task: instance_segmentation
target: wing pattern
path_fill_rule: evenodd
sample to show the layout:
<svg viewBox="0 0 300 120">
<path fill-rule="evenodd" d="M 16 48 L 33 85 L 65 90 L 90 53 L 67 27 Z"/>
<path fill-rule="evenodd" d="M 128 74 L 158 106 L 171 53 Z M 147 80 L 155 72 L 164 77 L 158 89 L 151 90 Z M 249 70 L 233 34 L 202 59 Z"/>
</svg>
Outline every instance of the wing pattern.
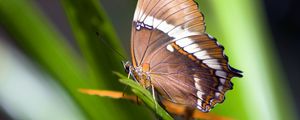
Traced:
<svg viewBox="0 0 300 120">
<path fill-rule="evenodd" d="M 132 57 L 133 67 L 137 68 L 145 64 L 149 64 L 149 71 L 144 71 L 151 78 L 151 82 L 157 91 L 166 99 L 179 104 L 183 104 L 191 107 L 195 107 L 204 112 L 208 112 L 217 103 L 223 102 L 225 93 L 228 90 L 232 89 L 232 85 L 231 78 L 235 76 L 241 77 L 241 72 L 231 67 L 228 63 L 228 59 L 224 52 L 224 47 L 219 44 L 214 38 L 205 32 L 204 16 L 198 10 L 197 4 L 192 0 L 138 0 L 137 7 L 134 16 L 132 27 L 131 49 Z"/>
</svg>

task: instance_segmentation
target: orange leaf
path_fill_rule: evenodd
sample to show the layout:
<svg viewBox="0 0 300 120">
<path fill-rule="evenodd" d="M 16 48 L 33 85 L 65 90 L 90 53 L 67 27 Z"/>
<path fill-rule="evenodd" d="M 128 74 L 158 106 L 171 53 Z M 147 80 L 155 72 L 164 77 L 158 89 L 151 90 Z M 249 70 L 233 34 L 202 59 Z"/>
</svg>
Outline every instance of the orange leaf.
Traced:
<svg viewBox="0 0 300 120">
<path fill-rule="evenodd" d="M 80 92 L 83 93 L 91 95 L 95 95 L 103 97 L 108 97 L 116 99 L 127 99 L 135 102 L 136 103 L 141 103 L 137 96 L 132 95 L 128 95 L 122 92 L 106 90 L 101 90 L 83 89 L 79 89 Z M 183 105 L 176 104 L 166 100 L 162 100 L 162 102 L 164 105 L 166 110 L 171 113 L 177 115 L 181 116 L 185 116 L 186 114 L 186 107 Z M 204 113 L 200 111 L 197 109 L 195 109 L 190 117 L 198 119 L 215 120 L 231 120 L 233 119 L 221 116 L 216 115 L 212 113 Z"/>
</svg>

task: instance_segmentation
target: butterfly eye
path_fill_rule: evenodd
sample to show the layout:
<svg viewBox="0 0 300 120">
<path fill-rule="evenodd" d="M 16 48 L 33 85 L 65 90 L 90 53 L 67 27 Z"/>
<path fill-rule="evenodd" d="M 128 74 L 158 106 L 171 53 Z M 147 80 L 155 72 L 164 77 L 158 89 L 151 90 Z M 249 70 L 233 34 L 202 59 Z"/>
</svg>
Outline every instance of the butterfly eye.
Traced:
<svg viewBox="0 0 300 120">
<path fill-rule="evenodd" d="M 128 74 L 130 72 L 130 68 L 131 64 L 129 61 L 125 62 L 122 61 L 123 66 L 126 73 Z"/>
</svg>

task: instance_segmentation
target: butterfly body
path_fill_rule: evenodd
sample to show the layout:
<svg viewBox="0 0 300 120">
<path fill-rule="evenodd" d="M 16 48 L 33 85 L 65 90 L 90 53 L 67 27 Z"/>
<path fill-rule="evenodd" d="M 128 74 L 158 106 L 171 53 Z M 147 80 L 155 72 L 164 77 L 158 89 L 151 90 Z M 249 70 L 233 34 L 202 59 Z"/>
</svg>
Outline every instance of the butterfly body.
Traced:
<svg viewBox="0 0 300 120">
<path fill-rule="evenodd" d="M 129 62 L 126 62 L 124 65 L 127 72 L 131 74 L 132 77 L 133 75 L 134 80 L 135 80 L 139 83 L 145 88 L 149 88 L 151 85 L 150 81 L 151 83 L 151 81 L 149 73 L 149 64 L 144 64 L 141 66 L 136 67 L 132 66 L 133 65 Z"/>
<path fill-rule="evenodd" d="M 205 32 L 205 25 L 202 13 L 198 11 L 198 5 L 192 0 L 138 0 L 137 8 L 136 8 L 132 25 L 131 51 L 132 63 L 126 63 L 125 67 L 134 79 L 146 88 L 153 86 L 158 93 L 165 99 L 175 103 L 185 105 L 191 108 L 197 108 L 203 112 L 207 112 L 218 103 L 223 103 L 225 91 L 232 89 L 232 84 L 230 79 L 235 76 L 241 77 L 241 72 L 229 66 L 227 56 L 223 53 L 224 49 L 214 38 Z"/>
</svg>

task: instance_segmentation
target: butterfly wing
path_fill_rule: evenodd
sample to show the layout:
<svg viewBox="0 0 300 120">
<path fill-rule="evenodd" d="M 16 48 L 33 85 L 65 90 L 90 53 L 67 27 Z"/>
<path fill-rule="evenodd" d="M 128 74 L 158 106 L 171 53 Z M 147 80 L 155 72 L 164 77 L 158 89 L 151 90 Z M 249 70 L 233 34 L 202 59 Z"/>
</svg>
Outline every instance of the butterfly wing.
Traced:
<svg viewBox="0 0 300 120">
<path fill-rule="evenodd" d="M 173 48 L 173 52 L 166 48 L 159 51 L 154 55 L 152 57 L 150 64 L 151 71 L 150 72 L 151 77 L 151 81 L 159 92 L 167 99 L 175 103 L 184 104 L 188 106 L 195 107 L 204 112 L 208 112 L 215 104 L 223 102 L 225 93 L 228 90 L 232 89 L 232 84 L 230 80 L 233 76 L 241 76 L 238 71 L 232 68 L 228 65 L 228 61 L 223 53 L 223 48 L 215 41 L 211 39 L 208 35 L 204 34 L 205 35 L 197 35 L 186 37 L 195 42 L 182 48 L 175 42 L 171 44 Z M 162 59 L 156 59 L 158 58 L 164 58 Z M 194 49 L 190 49 L 190 47 Z"/>
<path fill-rule="evenodd" d="M 149 56 L 153 50 L 162 45 L 167 43 L 173 39 L 170 35 L 183 34 L 185 33 L 182 31 L 176 31 L 177 27 L 181 27 L 182 23 L 190 30 L 191 30 L 203 33 L 205 28 L 205 27 L 202 15 L 198 12 L 198 8 L 193 0 L 138 0 L 137 8 L 136 8 L 133 21 L 132 27 L 131 50 L 132 56 L 133 65 L 140 65 L 144 61 L 146 56 Z M 189 27 L 193 25 L 198 25 L 194 27 Z M 165 33 L 169 32 L 171 34 L 169 35 Z"/>
<path fill-rule="evenodd" d="M 239 71 L 229 66 L 227 58 L 223 53 L 224 49 L 214 38 L 205 33 L 205 25 L 203 16 L 198 10 L 197 4 L 192 0 L 139 0 L 135 13 L 133 22 L 131 47 L 133 66 L 135 67 L 145 63 L 150 64 L 150 69 L 149 73 L 151 78 L 151 82 L 159 93 L 166 99 L 179 104 L 184 104 L 191 107 L 196 107 L 203 112 L 207 112 L 217 103 L 224 101 L 224 95 L 227 90 L 232 89 L 232 84 L 229 80 L 235 76 L 241 76 Z"/>
</svg>

